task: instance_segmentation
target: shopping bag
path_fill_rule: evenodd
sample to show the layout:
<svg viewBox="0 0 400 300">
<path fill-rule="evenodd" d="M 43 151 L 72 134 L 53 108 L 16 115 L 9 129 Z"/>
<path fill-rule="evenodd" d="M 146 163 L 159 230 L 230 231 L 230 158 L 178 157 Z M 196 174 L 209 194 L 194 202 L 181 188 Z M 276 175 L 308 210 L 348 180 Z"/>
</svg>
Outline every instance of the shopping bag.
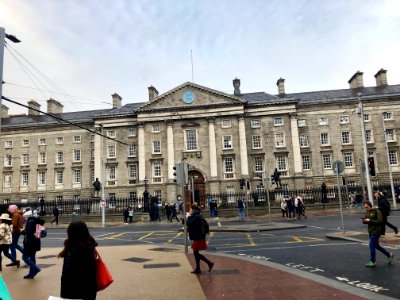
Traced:
<svg viewBox="0 0 400 300">
<path fill-rule="evenodd" d="M 10 294 L 4 281 L 3 280 L 2 276 L 0 274 L 0 299 L 3 300 L 12 300 L 12 298 Z"/>
<path fill-rule="evenodd" d="M 106 265 L 97 251 L 98 250 L 95 250 L 96 264 L 96 275 L 97 291 L 99 291 L 103 290 L 109 286 L 114 281 L 113 278 Z"/>
</svg>

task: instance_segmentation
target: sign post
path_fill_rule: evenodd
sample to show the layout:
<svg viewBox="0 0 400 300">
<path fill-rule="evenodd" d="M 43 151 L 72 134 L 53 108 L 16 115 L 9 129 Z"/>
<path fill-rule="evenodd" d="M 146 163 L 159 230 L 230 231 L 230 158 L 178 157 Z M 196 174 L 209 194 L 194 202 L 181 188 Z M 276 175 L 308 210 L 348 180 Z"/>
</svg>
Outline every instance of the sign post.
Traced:
<svg viewBox="0 0 400 300">
<path fill-rule="evenodd" d="M 344 220 L 343 216 L 342 199 L 341 190 L 340 185 L 339 174 L 343 173 L 344 169 L 344 165 L 342 161 L 335 161 L 332 166 L 335 174 L 336 174 L 337 182 L 338 194 L 340 207 L 341 219 L 342 224 L 343 234 L 345 233 Z"/>
</svg>

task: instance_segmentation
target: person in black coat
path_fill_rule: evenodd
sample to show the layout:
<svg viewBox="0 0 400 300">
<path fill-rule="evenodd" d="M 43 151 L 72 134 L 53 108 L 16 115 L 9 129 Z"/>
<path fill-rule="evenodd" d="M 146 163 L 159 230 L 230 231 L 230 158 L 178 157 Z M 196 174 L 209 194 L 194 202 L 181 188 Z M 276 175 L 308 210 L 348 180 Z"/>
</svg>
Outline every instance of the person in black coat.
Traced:
<svg viewBox="0 0 400 300">
<path fill-rule="evenodd" d="M 375 192 L 375 197 L 378 202 L 378 208 L 381 212 L 383 217 L 383 221 L 385 225 L 383 228 L 383 234 L 385 234 L 385 226 L 392 228 L 396 235 L 398 232 L 398 228 L 392 224 L 388 222 L 388 215 L 389 217 L 391 211 L 390 204 L 386 198 L 385 197 L 383 193 L 378 191 L 379 192 Z"/>
<path fill-rule="evenodd" d="M 194 253 L 196 264 L 196 268 L 191 273 L 197 274 L 201 273 L 200 265 L 200 261 L 202 260 L 207 263 L 208 267 L 208 272 L 212 272 L 211 271 L 214 265 L 214 263 L 207 259 L 204 255 L 200 254 L 200 250 L 206 250 L 208 249 L 206 241 L 206 236 L 204 232 L 203 234 L 202 227 L 202 220 L 203 218 L 200 212 L 200 209 L 197 204 L 192 204 L 189 212 L 189 216 L 187 220 L 187 225 L 189 234 L 189 238 L 193 241 L 192 248 Z"/>
<path fill-rule="evenodd" d="M 41 270 L 36 264 L 36 252 L 41 250 L 41 243 L 40 238 L 35 237 L 36 225 L 44 225 L 44 220 L 40 219 L 36 217 L 32 216 L 32 211 L 30 210 L 23 215 L 28 218 L 26 222 L 25 229 L 20 234 L 24 235 L 23 246 L 24 247 L 23 252 L 22 258 L 25 263 L 29 266 L 29 273 L 23 277 L 25 279 L 33 279 Z"/>
<path fill-rule="evenodd" d="M 67 230 L 68 237 L 64 242 L 64 249 L 59 253 L 58 257 L 63 257 L 64 259 L 61 280 L 61 292 L 60 294 L 61 298 L 91 300 L 96 299 L 97 294 L 96 275 L 96 269 L 95 248 L 97 244 L 93 237 L 90 234 L 86 224 L 82 221 L 71 222 Z"/>
</svg>

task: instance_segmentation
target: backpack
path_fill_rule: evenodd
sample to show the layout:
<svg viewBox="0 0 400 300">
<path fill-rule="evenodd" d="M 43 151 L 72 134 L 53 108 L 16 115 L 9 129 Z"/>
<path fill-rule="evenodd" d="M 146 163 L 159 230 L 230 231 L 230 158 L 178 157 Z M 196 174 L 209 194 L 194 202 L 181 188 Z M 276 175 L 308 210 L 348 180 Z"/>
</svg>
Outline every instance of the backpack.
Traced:
<svg viewBox="0 0 400 300">
<path fill-rule="evenodd" d="M 202 234 L 207 235 L 205 234 L 209 234 L 209 225 L 207 221 L 203 218 L 201 220 L 202 224 L 201 222 L 201 230 Z"/>
<path fill-rule="evenodd" d="M 34 234 L 35 237 L 38 238 L 43 238 L 47 236 L 47 231 L 45 227 L 39 224 L 36 224 L 36 230 Z"/>
</svg>

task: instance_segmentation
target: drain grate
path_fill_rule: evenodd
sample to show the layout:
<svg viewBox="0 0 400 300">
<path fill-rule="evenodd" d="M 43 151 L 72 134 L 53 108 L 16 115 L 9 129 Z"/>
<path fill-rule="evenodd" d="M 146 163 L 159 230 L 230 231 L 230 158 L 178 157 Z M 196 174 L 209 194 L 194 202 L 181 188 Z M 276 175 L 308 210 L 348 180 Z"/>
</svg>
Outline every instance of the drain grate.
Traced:
<svg viewBox="0 0 400 300">
<path fill-rule="evenodd" d="M 153 251 L 168 252 L 178 252 L 181 250 L 172 248 L 168 248 L 158 247 L 160 248 L 154 248 L 149 250 Z"/>
<path fill-rule="evenodd" d="M 132 257 L 130 258 L 124 259 L 124 261 L 127 261 L 137 263 L 141 263 L 149 261 L 151 261 L 151 259 L 140 258 L 136 257 Z"/>
<path fill-rule="evenodd" d="M 169 268 L 180 267 L 180 264 L 178 263 L 166 263 L 164 264 L 147 264 L 143 265 L 143 268 L 149 268 L 147 269 L 154 268 Z"/>
</svg>

